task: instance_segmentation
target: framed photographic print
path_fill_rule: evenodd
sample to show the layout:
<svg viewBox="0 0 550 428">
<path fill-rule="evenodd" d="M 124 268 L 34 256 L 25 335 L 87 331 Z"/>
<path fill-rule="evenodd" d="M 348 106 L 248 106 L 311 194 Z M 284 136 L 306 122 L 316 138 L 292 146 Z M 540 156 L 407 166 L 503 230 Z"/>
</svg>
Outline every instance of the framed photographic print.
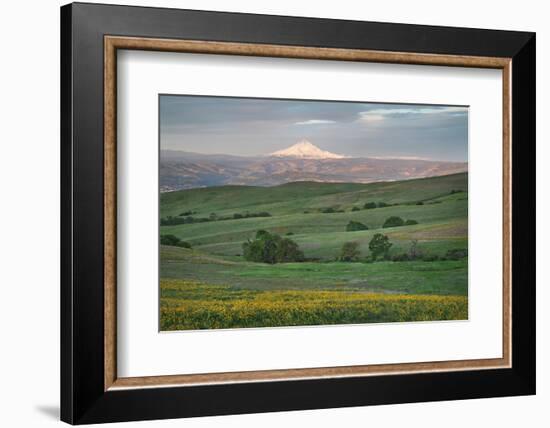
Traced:
<svg viewBox="0 0 550 428">
<path fill-rule="evenodd" d="M 75 424 L 535 394 L 535 35 L 531 33 L 75 3 L 61 8 L 62 246 L 61 356 L 62 420 Z"/>
</svg>

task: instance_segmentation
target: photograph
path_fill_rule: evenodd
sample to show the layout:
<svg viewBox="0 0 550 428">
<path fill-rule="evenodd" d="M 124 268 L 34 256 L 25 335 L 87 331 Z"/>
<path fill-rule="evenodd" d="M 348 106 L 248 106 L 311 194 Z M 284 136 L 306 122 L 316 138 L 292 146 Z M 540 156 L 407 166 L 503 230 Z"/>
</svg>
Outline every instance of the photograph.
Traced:
<svg viewBox="0 0 550 428">
<path fill-rule="evenodd" d="M 249 98 L 160 94 L 159 98 L 160 190 L 160 331 L 458 320 L 468 320 L 468 106 L 462 106 Z"/>
</svg>

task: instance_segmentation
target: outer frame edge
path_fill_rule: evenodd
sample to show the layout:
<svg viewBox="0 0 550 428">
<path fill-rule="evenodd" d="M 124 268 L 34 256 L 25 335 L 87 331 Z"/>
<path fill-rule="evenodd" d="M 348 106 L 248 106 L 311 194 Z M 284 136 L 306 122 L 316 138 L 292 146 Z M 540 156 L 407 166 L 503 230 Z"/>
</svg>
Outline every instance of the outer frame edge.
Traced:
<svg viewBox="0 0 550 428">
<path fill-rule="evenodd" d="M 73 334 L 72 246 L 72 131 L 72 60 L 72 4 L 60 7 L 60 21 L 61 25 L 60 38 L 60 72 L 60 127 L 61 131 L 60 152 L 60 161 L 61 169 L 60 180 L 61 192 L 60 203 L 61 255 L 60 259 L 61 283 L 60 322 L 61 326 L 60 349 L 60 418 L 62 422 L 75 423 L 74 419 Z"/>
</svg>

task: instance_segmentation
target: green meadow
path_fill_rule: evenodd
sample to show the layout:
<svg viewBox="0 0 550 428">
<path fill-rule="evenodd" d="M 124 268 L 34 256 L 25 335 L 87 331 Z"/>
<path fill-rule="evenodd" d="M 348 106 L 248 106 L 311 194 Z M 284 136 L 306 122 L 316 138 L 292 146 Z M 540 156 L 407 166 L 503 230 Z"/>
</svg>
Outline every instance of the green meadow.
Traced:
<svg viewBox="0 0 550 428">
<path fill-rule="evenodd" d="M 160 235 L 172 235 L 185 242 L 188 248 L 172 245 L 161 245 L 160 263 L 161 289 L 161 330 L 168 330 L 387 322 L 467 319 L 468 254 L 453 256 L 468 249 L 468 175 L 462 174 L 403 181 L 364 184 L 296 182 L 272 187 L 230 186 L 199 188 L 160 194 L 160 218 L 183 224 L 160 225 Z M 246 260 L 242 243 L 254 241 L 258 231 L 265 231 L 293 241 L 303 254 L 303 260 L 273 264 Z M 386 236 L 391 246 L 384 256 L 374 260 L 369 245 L 374 235 L 380 233 Z M 341 261 L 342 246 L 350 242 L 357 243 L 357 254 L 353 261 Z M 393 216 L 417 222 L 411 225 L 383 227 L 386 220 Z M 345 231 L 350 221 L 362 223 L 368 230 Z M 368 209 L 363 208 L 369 201 L 380 207 Z"/>
</svg>

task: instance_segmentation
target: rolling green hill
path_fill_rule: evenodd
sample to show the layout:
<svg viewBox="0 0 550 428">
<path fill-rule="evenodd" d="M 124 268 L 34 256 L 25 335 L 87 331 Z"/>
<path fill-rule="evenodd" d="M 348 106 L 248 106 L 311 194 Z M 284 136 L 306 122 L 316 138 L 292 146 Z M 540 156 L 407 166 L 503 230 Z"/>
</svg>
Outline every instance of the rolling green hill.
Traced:
<svg viewBox="0 0 550 428">
<path fill-rule="evenodd" d="M 468 201 L 466 192 L 455 192 L 467 189 L 467 173 L 448 176 L 389 183 L 355 184 L 311 183 L 294 183 L 273 187 L 262 187 L 230 186 L 195 189 L 161 194 L 161 217 L 192 211 L 196 217 L 207 217 L 212 213 L 221 216 L 231 216 L 236 213 L 267 211 L 272 217 L 234 219 L 161 227 L 161 234 L 172 234 L 192 244 L 194 248 L 216 255 L 234 256 L 240 254 L 242 243 L 255 235 L 257 230 L 263 229 L 283 235 L 291 232 L 307 257 L 333 260 L 345 241 L 359 241 L 362 251 L 366 254 L 368 242 L 388 217 L 395 216 L 418 221 L 417 225 L 382 230 L 393 241 L 392 253 L 403 251 L 413 239 L 418 239 L 427 252 L 444 253 L 447 249 L 467 247 L 467 219 Z M 346 232 L 345 227 L 350 220 L 362 222 L 369 227 L 368 231 Z M 351 211 L 353 206 L 361 207 L 367 202 L 383 202 L 394 205 L 382 208 Z M 345 212 L 323 213 L 319 211 L 328 207 Z"/>
<path fill-rule="evenodd" d="M 175 216 L 189 209 L 195 211 L 197 216 L 207 216 L 213 212 L 222 215 L 245 211 L 267 211 L 275 215 L 302 213 L 306 210 L 315 210 L 321 207 L 337 207 L 348 209 L 355 205 L 360 205 L 370 201 L 392 203 L 412 203 L 448 195 L 451 190 L 467 190 L 467 173 L 395 182 L 384 182 L 364 184 L 354 183 L 335 183 L 295 182 L 272 187 L 234 186 L 227 186 L 200 188 L 171 192 L 161 194 L 160 203 L 160 217 Z"/>
<path fill-rule="evenodd" d="M 162 245 L 160 256 L 161 298 L 161 330 L 351 323 L 456 319 L 468 319 L 468 258 L 452 260 L 445 256 L 449 250 L 468 249 L 468 174 L 461 174 L 403 181 L 364 184 L 297 182 L 272 187 L 230 186 L 199 188 L 160 194 L 160 218 L 194 219 L 183 224 L 160 226 L 160 235 L 173 235 L 191 244 L 192 249 Z M 244 259 L 242 244 L 262 229 L 292 239 L 304 254 L 306 261 L 272 264 L 250 262 Z M 384 233 L 391 243 L 390 257 L 408 253 L 414 240 L 421 256 L 412 261 L 369 261 L 369 243 L 375 233 Z M 343 244 L 351 241 L 359 243 L 360 262 L 350 263 L 338 261 Z M 407 226 L 383 228 L 384 223 L 391 215 L 418 222 Z M 346 225 L 351 221 L 363 223 L 369 230 L 346 231 Z M 362 208 L 369 202 L 388 204 L 374 209 Z M 249 214 L 267 212 L 269 216 L 244 218 Z"/>
</svg>

